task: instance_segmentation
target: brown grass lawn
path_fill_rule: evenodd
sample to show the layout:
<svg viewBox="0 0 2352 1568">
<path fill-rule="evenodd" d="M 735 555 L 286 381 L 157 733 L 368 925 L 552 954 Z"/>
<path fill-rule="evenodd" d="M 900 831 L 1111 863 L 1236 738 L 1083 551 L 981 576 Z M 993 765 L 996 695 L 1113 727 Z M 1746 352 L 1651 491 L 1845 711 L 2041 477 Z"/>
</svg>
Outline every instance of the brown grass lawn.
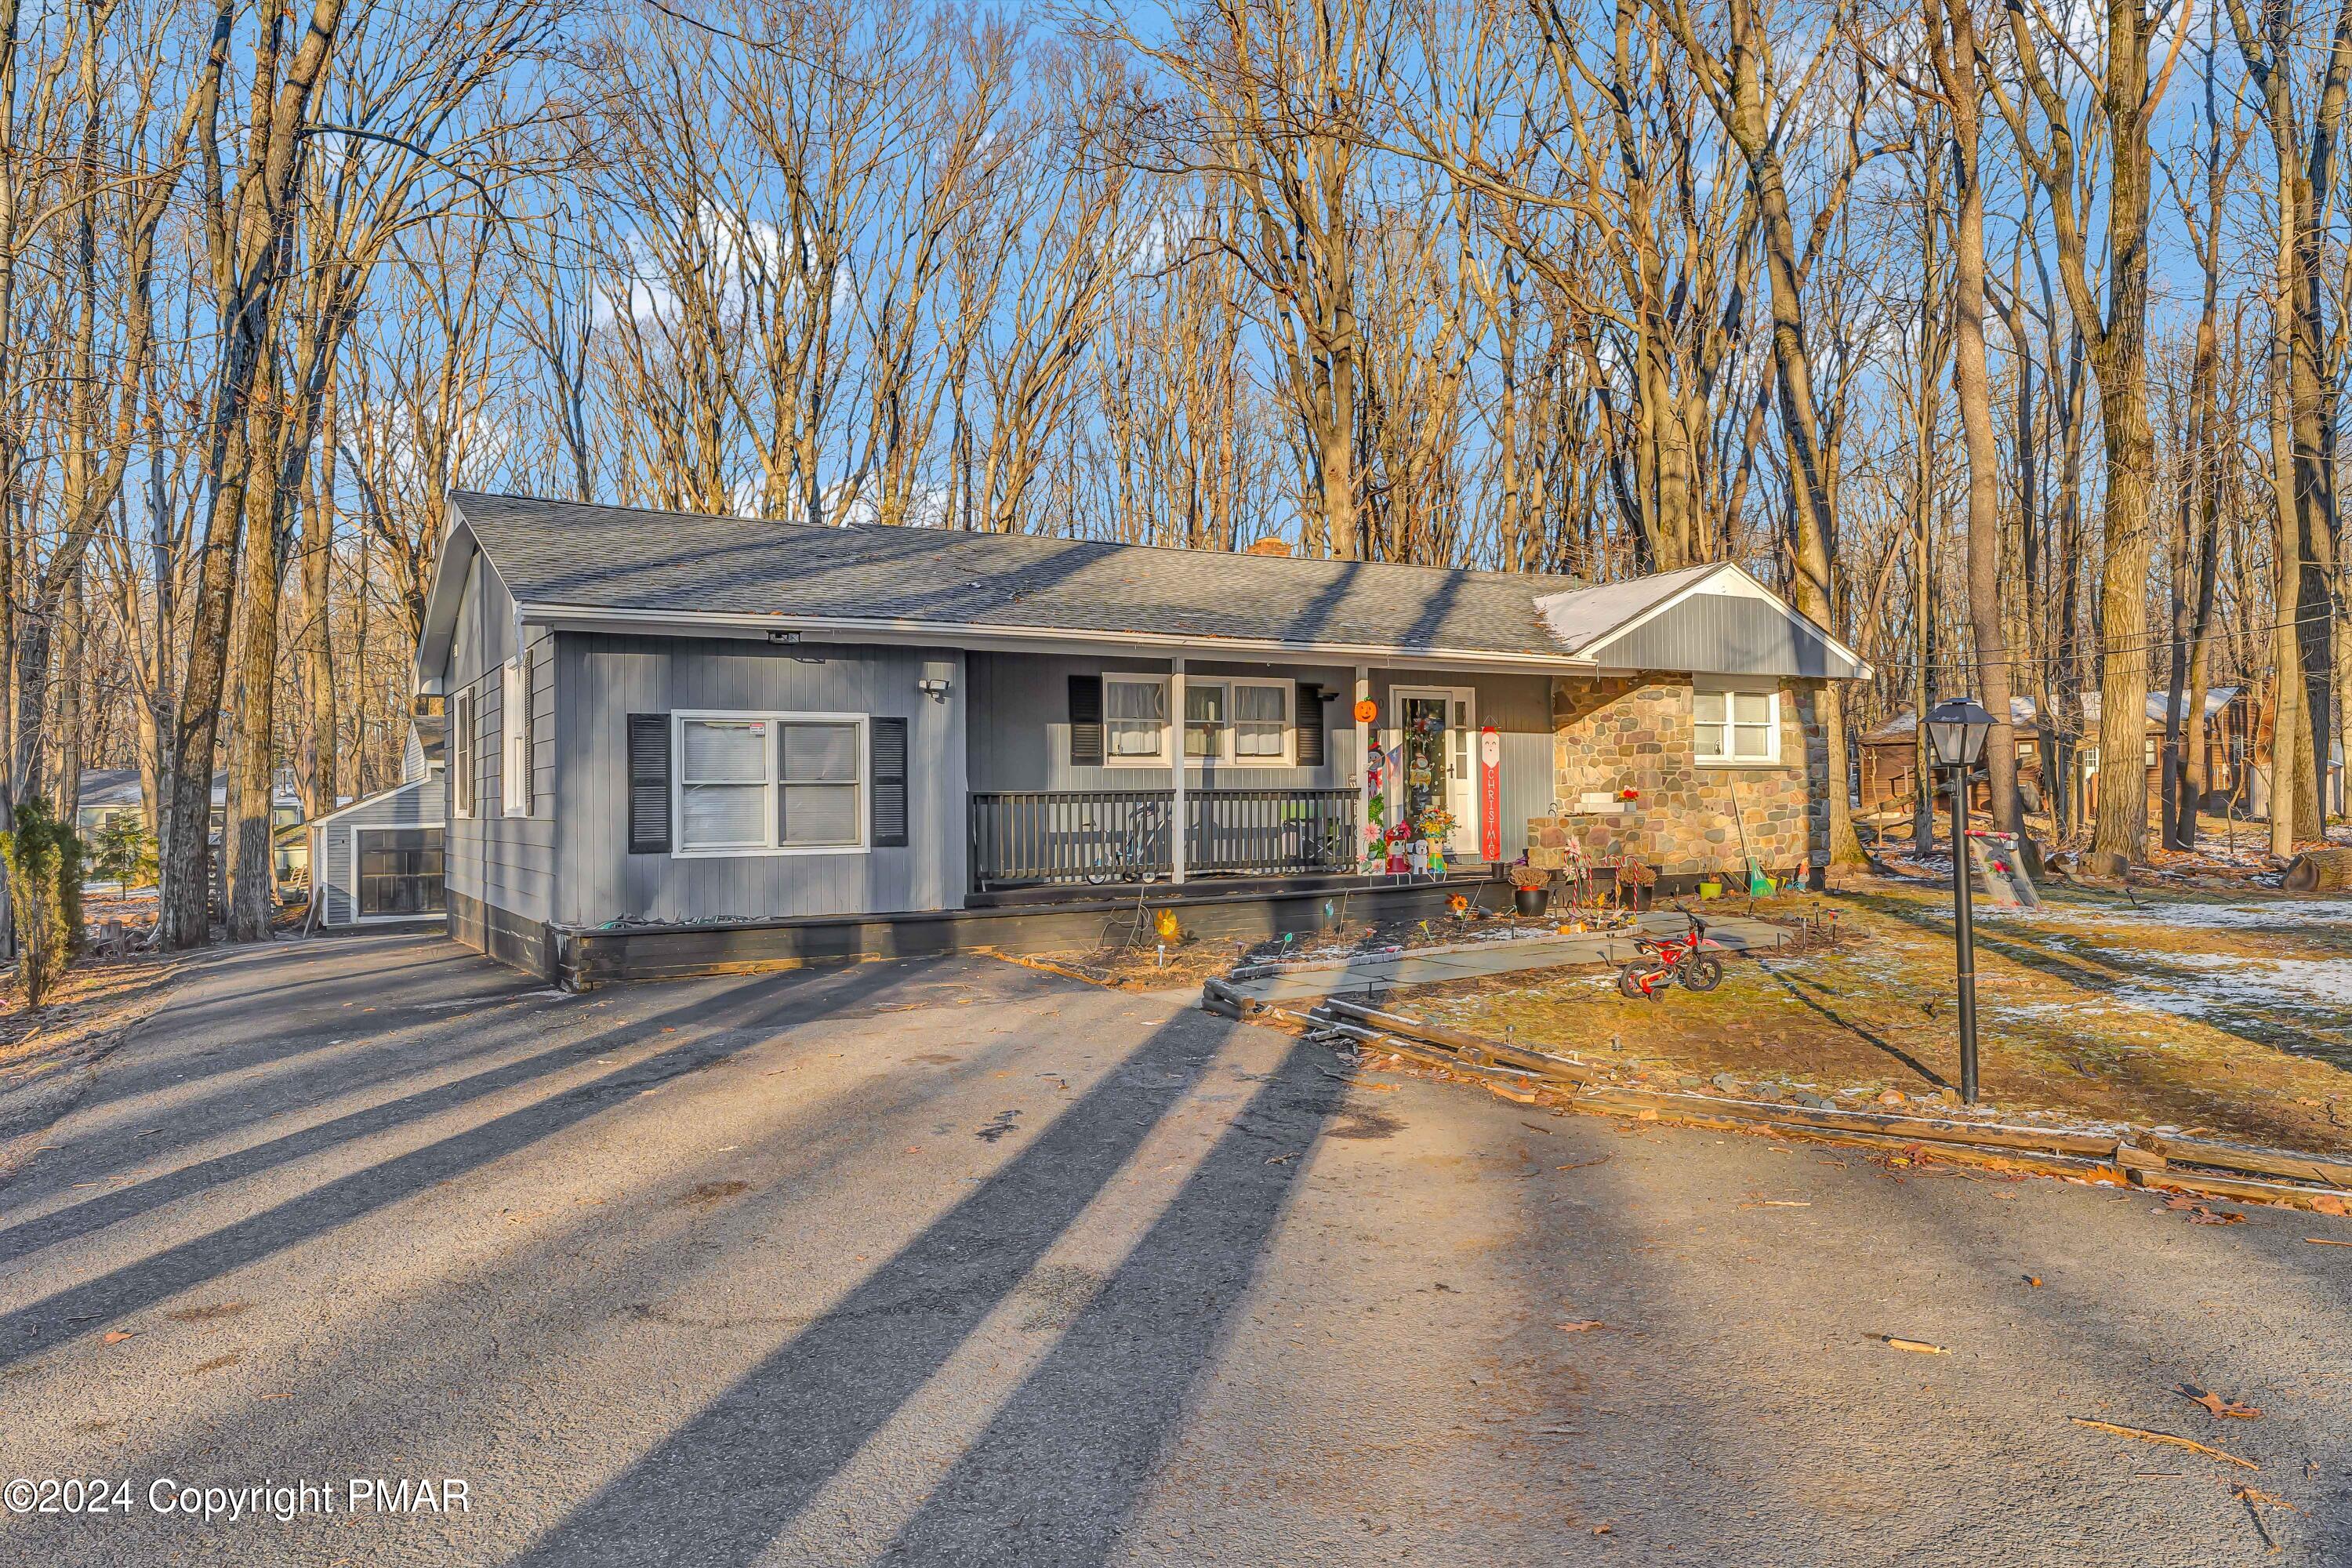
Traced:
<svg viewBox="0 0 2352 1568">
<path fill-rule="evenodd" d="M 2190 893 L 2053 891 L 2042 911 L 1979 911 L 1978 951 L 1981 1097 L 1996 1108 L 2172 1128 L 2313 1151 L 2352 1151 L 2352 900 L 2235 890 Z M 1727 1088 L 1816 1093 L 1852 1101 L 1889 1089 L 1925 1097 L 1958 1078 L 1950 896 L 1947 889 L 1875 878 L 1832 900 L 1789 900 L 1781 913 L 1812 906 L 1840 910 L 1843 940 L 1802 954 L 1730 959 L 1724 985 L 1709 995 L 1675 992 L 1642 1004 L 1618 997 L 1611 975 L 1589 969 L 1522 973 L 1410 991 L 1398 1005 L 1483 1034 L 1571 1050 L 1670 1082 L 1727 1074 Z"/>
</svg>

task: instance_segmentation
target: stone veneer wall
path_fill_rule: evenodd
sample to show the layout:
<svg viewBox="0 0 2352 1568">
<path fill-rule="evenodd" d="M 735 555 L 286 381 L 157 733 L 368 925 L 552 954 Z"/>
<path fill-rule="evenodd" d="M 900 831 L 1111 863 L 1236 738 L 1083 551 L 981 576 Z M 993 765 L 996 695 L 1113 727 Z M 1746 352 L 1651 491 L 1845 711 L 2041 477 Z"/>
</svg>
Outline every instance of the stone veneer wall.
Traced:
<svg viewBox="0 0 2352 1568">
<path fill-rule="evenodd" d="M 1769 871 L 1784 872 L 1827 863 L 1827 748 L 1818 720 L 1818 681 L 1782 682 L 1780 764 L 1766 767 L 1701 767 L 1696 763 L 1692 686 L 1688 679 L 1642 676 L 1585 679 L 1560 678 L 1552 680 L 1555 794 L 1560 812 L 1570 813 L 1584 794 L 1634 788 L 1639 797 L 1623 816 L 1572 815 L 1529 820 L 1529 847 L 1555 847 L 1573 836 L 1595 865 L 1631 858 L 1669 877 L 1737 869 L 1742 863 L 1741 829 L 1734 806 L 1744 815 L 1748 849 Z"/>
</svg>

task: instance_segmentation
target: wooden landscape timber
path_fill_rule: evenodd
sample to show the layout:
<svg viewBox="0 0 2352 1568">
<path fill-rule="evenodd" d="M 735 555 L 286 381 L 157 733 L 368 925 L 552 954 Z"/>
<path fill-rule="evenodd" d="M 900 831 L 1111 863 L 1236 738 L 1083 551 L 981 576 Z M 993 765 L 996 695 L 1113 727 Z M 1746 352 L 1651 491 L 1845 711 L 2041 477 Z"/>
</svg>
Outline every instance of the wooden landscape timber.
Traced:
<svg viewBox="0 0 2352 1568">
<path fill-rule="evenodd" d="M 1203 984 L 1202 1008 L 1221 1016 L 1283 1027 L 1306 1036 L 1343 1038 L 1361 1047 L 1476 1081 L 1517 1100 L 1531 1088 L 1560 1110 L 1782 1136 L 1893 1152 L 1913 1152 L 1981 1166 L 2352 1215 L 2352 1161 L 2165 1133 L 2134 1134 L 1937 1116 L 1803 1107 L 1617 1083 L 1603 1065 L 1486 1037 L 1389 1010 L 1328 998 L 1304 1012 L 1267 1005 L 1213 978 Z"/>
</svg>

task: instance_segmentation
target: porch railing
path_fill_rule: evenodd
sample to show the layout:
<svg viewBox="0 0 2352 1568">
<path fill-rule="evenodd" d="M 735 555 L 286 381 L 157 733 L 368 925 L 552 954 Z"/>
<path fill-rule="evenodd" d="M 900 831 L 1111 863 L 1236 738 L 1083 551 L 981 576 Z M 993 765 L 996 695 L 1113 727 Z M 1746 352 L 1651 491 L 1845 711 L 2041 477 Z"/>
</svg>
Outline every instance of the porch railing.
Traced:
<svg viewBox="0 0 2352 1568">
<path fill-rule="evenodd" d="M 1170 819 L 1174 792 L 1163 789 L 1126 791 L 976 792 L 970 798 L 971 860 L 975 889 L 1037 882 L 1111 882 L 1167 876 L 1172 868 Z M 1186 815 L 1187 874 L 1281 874 L 1349 868 L 1356 832 L 1356 795 L 1350 790 L 1208 789 L 1187 792 Z"/>
</svg>

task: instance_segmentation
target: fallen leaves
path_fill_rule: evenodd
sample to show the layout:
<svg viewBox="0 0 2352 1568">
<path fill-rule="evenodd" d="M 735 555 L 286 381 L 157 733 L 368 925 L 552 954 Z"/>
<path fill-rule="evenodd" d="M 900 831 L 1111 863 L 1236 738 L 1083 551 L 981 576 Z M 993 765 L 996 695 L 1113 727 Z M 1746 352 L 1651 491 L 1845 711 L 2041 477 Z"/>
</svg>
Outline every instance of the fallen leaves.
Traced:
<svg viewBox="0 0 2352 1568">
<path fill-rule="evenodd" d="M 2032 1288 L 2037 1289 L 2042 1288 L 2043 1281 L 2038 1275 L 2028 1274 L 2023 1276 L 2025 1282 Z"/>
<path fill-rule="evenodd" d="M 2066 1418 L 2074 1424 L 2091 1429 L 2153 1443 L 2174 1447 L 2216 1458 L 2244 1468 L 2256 1470 L 2260 1468 L 2255 1462 L 2176 1435 L 2133 1427 L 2090 1418 L 2071 1415 Z"/>
<path fill-rule="evenodd" d="M 135 1336 L 135 1331 L 121 1330 L 114 1330 L 107 1331 L 101 1338 L 101 1343 L 110 1346 L 121 1343 Z"/>
<path fill-rule="evenodd" d="M 1887 1335 L 1879 1334 L 1865 1336 L 1876 1340 L 1893 1349 L 1917 1353 L 1946 1355 L 1952 1353 L 1948 1348 L 1930 1342 Z"/>
<path fill-rule="evenodd" d="M 2217 1418 L 2258 1419 L 2263 1414 L 2260 1408 L 2231 1400 L 2216 1393 L 2200 1389 L 2193 1384 L 2182 1384 L 2175 1390 L 2191 1403 L 2205 1408 Z"/>
<path fill-rule="evenodd" d="M 2209 1225 L 2228 1225 L 2243 1223 L 2246 1215 L 2241 1211 L 2215 1209 L 2204 1201 L 2194 1198 L 2188 1194 L 2176 1193 L 2169 1195 L 2155 1213 L 2175 1212 L 2187 1215 L 2191 1223 Z"/>
<path fill-rule="evenodd" d="M 1556 1325 L 1557 1330 L 1565 1332 L 1580 1332 L 1605 1329 L 1606 1323 L 1600 1320 L 1584 1320 L 1559 1323 Z"/>
</svg>

